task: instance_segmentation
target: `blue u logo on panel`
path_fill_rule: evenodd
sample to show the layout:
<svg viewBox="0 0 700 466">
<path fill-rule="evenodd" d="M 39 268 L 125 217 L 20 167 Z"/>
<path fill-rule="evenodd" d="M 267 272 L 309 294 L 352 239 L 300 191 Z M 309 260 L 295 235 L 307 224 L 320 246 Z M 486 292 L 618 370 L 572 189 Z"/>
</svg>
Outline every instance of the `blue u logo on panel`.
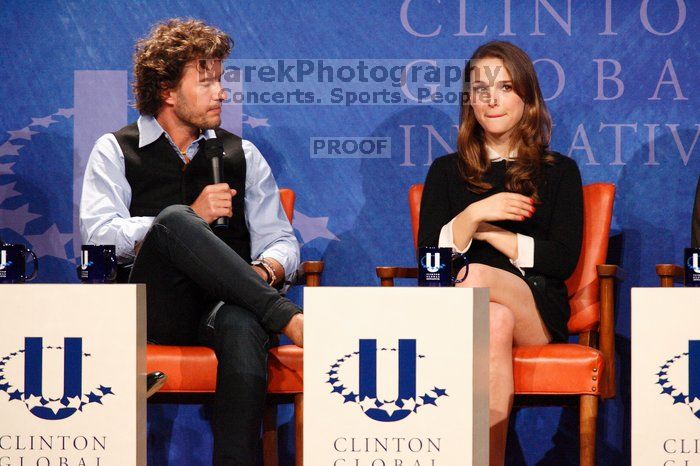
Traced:
<svg viewBox="0 0 700 466">
<path fill-rule="evenodd" d="M 397 347 L 378 347 L 377 339 L 358 339 L 358 350 L 344 355 L 335 360 L 326 374 L 329 378 L 325 381 L 332 387 L 330 394 L 337 394 L 342 398 L 343 404 L 349 403 L 358 405 L 366 416 L 375 421 L 382 422 L 392 422 L 401 421 L 425 406 L 432 405 L 436 407 L 439 398 L 448 396 L 446 389 L 434 386 L 422 395 L 418 395 L 418 382 L 420 378 L 418 362 L 427 357 L 417 352 L 417 339 L 399 339 Z M 392 355 L 396 353 L 396 359 L 388 358 L 398 364 L 398 380 L 393 381 L 384 379 L 381 375 L 389 372 L 379 367 L 378 354 Z M 397 390 L 390 400 L 380 398 L 378 391 L 378 377 L 387 385 L 396 382 Z M 358 387 L 343 382 L 352 378 L 352 371 L 357 375 Z"/>
<path fill-rule="evenodd" d="M 102 404 L 102 397 L 115 394 L 110 387 L 102 385 L 90 391 L 83 391 L 84 375 L 83 362 L 85 358 L 91 358 L 91 354 L 83 352 L 83 339 L 78 337 L 67 337 L 63 339 L 63 345 L 45 346 L 42 337 L 26 337 L 24 348 L 10 353 L 0 359 L 0 392 L 8 393 L 10 402 L 19 401 L 25 404 L 30 413 L 43 420 L 53 421 L 65 419 L 84 409 L 87 404 Z M 46 371 L 44 351 L 63 352 L 63 391 L 58 397 L 45 393 L 45 385 L 44 374 L 59 373 L 59 367 Z M 21 356 L 24 356 L 23 365 Z"/>
<path fill-rule="evenodd" d="M 408 340 L 400 339 L 398 353 L 398 393 L 394 400 L 407 400 L 416 398 L 416 340 Z M 368 399 L 377 400 L 377 340 L 361 339 L 359 343 L 359 395 L 361 400 Z M 375 420 L 385 422 L 398 421 L 408 416 L 412 412 L 406 409 L 401 409 L 391 414 L 382 409 L 370 407 L 364 411 L 367 416 Z"/>
<path fill-rule="evenodd" d="M 64 389 L 63 396 L 59 399 L 67 406 L 70 398 L 81 397 L 82 387 L 82 338 L 65 338 L 63 347 L 64 357 Z M 24 395 L 27 400 L 30 396 L 46 400 L 49 398 L 43 395 L 43 338 L 27 337 L 25 341 Z M 64 407 L 55 412 L 40 404 L 29 409 L 31 413 L 40 418 L 48 420 L 57 420 L 66 418 L 75 413 L 76 409 Z"/>
<path fill-rule="evenodd" d="M 667 396 L 673 400 L 673 405 L 680 404 L 688 407 L 695 416 L 700 418 L 700 340 L 690 340 L 688 343 L 688 352 L 681 353 L 673 356 L 668 359 L 659 367 L 659 371 L 655 374 L 657 377 L 655 384 L 659 385 L 661 389 L 660 396 Z M 683 365 L 687 363 L 687 369 Z"/>
</svg>

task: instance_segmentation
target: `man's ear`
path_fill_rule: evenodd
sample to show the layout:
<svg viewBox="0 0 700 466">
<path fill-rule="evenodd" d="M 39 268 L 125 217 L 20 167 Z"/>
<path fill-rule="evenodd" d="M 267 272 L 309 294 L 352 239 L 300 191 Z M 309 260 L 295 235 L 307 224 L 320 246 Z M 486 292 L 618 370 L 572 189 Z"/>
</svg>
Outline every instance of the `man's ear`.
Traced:
<svg viewBox="0 0 700 466">
<path fill-rule="evenodd" d="M 176 89 L 168 87 L 163 87 L 160 91 L 160 96 L 162 103 L 174 106 L 176 102 Z"/>
</svg>

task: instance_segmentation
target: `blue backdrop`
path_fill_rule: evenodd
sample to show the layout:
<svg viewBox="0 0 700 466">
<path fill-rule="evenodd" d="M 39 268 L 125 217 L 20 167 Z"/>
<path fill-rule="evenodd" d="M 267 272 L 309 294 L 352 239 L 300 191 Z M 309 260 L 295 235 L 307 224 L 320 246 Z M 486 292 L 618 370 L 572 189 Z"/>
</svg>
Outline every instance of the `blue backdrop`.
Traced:
<svg viewBox="0 0 700 466">
<path fill-rule="evenodd" d="M 84 163 L 97 136 L 136 119 L 129 88 L 132 46 L 156 21 L 175 16 L 198 17 L 230 33 L 235 42 L 231 65 L 244 58 L 247 64 L 324 59 L 337 68 L 345 64 L 442 59 L 465 60 L 479 44 L 492 39 L 509 40 L 524 48 L 534 60 L 555 125 L 551 147 L 577 160 L 585 183 L 603 181 L 617 184 L 611 258 L 626 269 L 626 279 L 618 291 L 617 338 L 619 395 L 602 407 L 599 435 L 600 464 L 629 464 L 629 288 L 655 285 L 654 263 L 680 262 L 683 248 L 689 245 L 692 198 L 700 170 L 697 144 L 700 128 L 697 34 L 700 4 L 690 0 L 496 1 L 453 0 L 327 1 L 118 1 L 3 2 L 0 18 L 3 27 L 0 102 L 0 233 L 5 241 L 30 244 L 41 258 L 40 282 L 75 282 L 75 250 L 80 241 L 74 215 Z M 373 266 L 411 263 L 412 249 L 406 195 L 409 185 L 423 181 L 431 160 L 455 148 L 458 106 L 418 104 L 408 99 L 392 105 L 332 103 L 325 93 L 333 86 L 310 83 L 306 88 L 317 92 L 321 102 L 227 105 L 224 124 L 255 143 L 270 163 L 280 185 L 297 191 L 295 229 L 302 244 L 302 258 L 326 260 L 325 285 L 377 285 Z M 519 410 L 510 449 L 510 464 L 552 464 L 577 462 L 577 413 L 554 408 Z M 149 408 L 149 464 L 206 464 L 211 441 L 203 407 L 157 405 Z M 232 90 L 280 89 L 286 92 L 303 85 L 275 79 L 272 83 L 230 83 Z M 357 138 L 384 141 L 390 148 L 355 152 L 350 149 Z M 352 92 L 364 89 L 362 84 L 342 83 L 341 88 Z M 327 151 L 330 141 L 347 151 Z M 290 410 L 283 412 L 281 422 L 289 422 Z"/>
</svg>

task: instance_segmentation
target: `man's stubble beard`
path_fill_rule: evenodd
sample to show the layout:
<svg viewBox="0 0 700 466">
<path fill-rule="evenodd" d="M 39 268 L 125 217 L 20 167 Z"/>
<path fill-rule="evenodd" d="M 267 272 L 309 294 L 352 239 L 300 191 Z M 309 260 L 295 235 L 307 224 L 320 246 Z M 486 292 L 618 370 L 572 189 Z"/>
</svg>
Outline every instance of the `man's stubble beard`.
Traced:
<svg viewBox="0 0 700 466">
<path fill-rule="evenodd" d="M 175 106 L 174 110 L 177 117 L 184 122 L 198 129 L 203 130 L 215 129 L 221 125 L 221 116 L 219 115 L 208 117 L 206 112 L 204 115 L 198 115 L 191 110 L 189 106 L 181 101 L 178 101 Z"/>
</svg>

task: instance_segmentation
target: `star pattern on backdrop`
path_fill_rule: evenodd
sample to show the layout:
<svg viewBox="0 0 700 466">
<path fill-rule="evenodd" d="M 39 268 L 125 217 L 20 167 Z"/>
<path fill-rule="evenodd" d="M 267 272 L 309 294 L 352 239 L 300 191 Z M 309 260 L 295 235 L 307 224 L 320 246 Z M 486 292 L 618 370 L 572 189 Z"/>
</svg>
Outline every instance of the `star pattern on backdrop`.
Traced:
<svg viewBox="0 0 700 466">
<path fill-rule="evenodd" d="M 38 259 L 46 256 L 52 256 L 67 260 L 69 259 L 65 251 L 65 247 L 68 242 L 72 241 L 72 234 L 61 233 L 56 224 L 52 224 L 43 234 L 33 235 L 26 235 L 25 239 L 32 245 L 32 249 L 37 256 Z"/>
<path fill-rule="evenodd" d="M 31 130 L 28 125 L 27 127 L 23 128 L 19 130 L 11 131 L 6 131 L 10 135 L 9 140 L 10 141 L 17 139 L 31 140 L 31 136 L 39 132 Z"/>
<path fill-rule="evenodd" d="M 13 210 L 4 209 L 0 209 L 0 228 L 6 228 L 14 231 L 20 234 L 24 233 L 27 224 L 41 216 L 40 214 L 36 214 L 29 212 L 29 204 L 25 204 Z"/>
<path fill-rule="evenodd" d="M 20 145 L 16 145 L 12 143 L 8 141 L 0 145 L 0 157 L 5 156 L 19 156 L 19 149 L 25 146 Z"/>
<path fill-rule="evenodd" d="M 329 217 L 310 217 L 296 210 L 294 210 L 294 216 L 293 227 L 298 231 L 301 237 L 302 243 L 308 243 L 318 238 L 323 238 L 331 240 L 339 241 L 339 238 L 328 229 L 328 225 Z"/>
<path fill-rule="evenodd" d="M 65 118 L 70 118 L 74 116 L 74 109 L 72 108 L 60 108 L 57 112 L 52 115 L 55 116 L 61 116 Z"/>
<path fill-rule="evenodd" d="M 13 189 L 17 183 L 13 182 L 5 185 L 0 185 L 0 205 L 6 200 L 17 196 L 21 194 Z"/>
<path fill-rule="evenodd" d="M 32 123 L 28 126 L 38 126 L 47 127 L 53 124 L 58 122 L 52 118 L 52 114 L 48 116 L 40 118 L 32 118 Z"/>
<path fill-rule="evenodd" d="M 244 115 L 242 116 L 246 117 L 242 122 L 245 126 L 246 124 L 250 126 L 252 127 L 250 128 L 255 128 L 259 126 L 266 127 L 270 127 L 270 125 L 267 118 L 256 118 L 249 115 Z"/>
<path fill-rule="evenodd" d="M 0 163 L 0 175 L 12 175 L 15 173 L 12 169 L 13 165 L 15 165 L 14 161 L 11 163 Z"/>
<path fill-rule="evenodd" d="M 407 399 L 391 400 L 384 400 L 374 397 L 364 396 L 360 397 L 356 390 L 351 387 L 346 386 L 340 379 L 339 372 L 342 366 L 354 358 L 358 357 L 359 352 L 353 352 L 345 355 L 333 361 L 328 372 L 324 372 L 328 376 L 326 383 L 330 385 L 330 394 L 338 394 L 343 400 L 343 404 L 349 403 L 358 405 L 364 413 L 370 410 L 376 410 L 383 411 L 390 418 L 400 410 L 405 417 L 406 410 L 410 413 L 417 413 L 419 408 L 429 405 L 438 406 L 438 402 L 440 398 L 449 396 L 446 389 L 435 386 L 424 394 L 420 396 L 412 397 Z M 396 352 L 397 348 L 390 348 L 384 347 L 377 350 L 379 352 Z M 425 355 L 416 355 L 417 360 L 425 358 Z"/>
<path fill-rule="evenodd" d="M 665 364 L 659 366 L 659 371 L 655 373 L 656 377 L 655 385 L 659 385 L 660 389 L 659 395 L 667 395 L 672 405 L 681 404 L 686 405 L 695 416 L 700 418 L 700 398 L 693 397 L 683 392 L 679 386 L 675 385 L 669 376 L 669 372 L 674 364 L 683 358 L 688 358 L 689 353 L 686 352 L 675 356 L 665 361 Z"/>
<path fill-rule="evenodd" d="M 59 108 L 56 112 L 40 117 L 32 117 L 30 123 L 23 127 L 5 131 L 10 137 L 0 145 L 0 157 L 7 156 L 21 156 L 28 141 L 48 127 L 62 121 L 66 121 L 74 116 L 74 108 Z M 72 240 L 72 233 L 61 233 L 55 223 L 43 233 L 25 236 L 25 240 L 32 244 L 32 248 L 38 257 L 51 256 L 70 261 L 65 251 L 65 246 L 67 242 Z M 7 228 L 23 236 L 28 223 L 43 216 L 32 212 L 30 204 L 25 204 L 13 210 L 5 209 L 0 209 L 0 228 Z M 15 190 L 16 182 L 0 185 L 0 204 L 11 197 L 22 196 L 21 192 Z M 15 175 L 14 168 L 16 162 L 0 163 L 0 175 Z"/>
</svg>

